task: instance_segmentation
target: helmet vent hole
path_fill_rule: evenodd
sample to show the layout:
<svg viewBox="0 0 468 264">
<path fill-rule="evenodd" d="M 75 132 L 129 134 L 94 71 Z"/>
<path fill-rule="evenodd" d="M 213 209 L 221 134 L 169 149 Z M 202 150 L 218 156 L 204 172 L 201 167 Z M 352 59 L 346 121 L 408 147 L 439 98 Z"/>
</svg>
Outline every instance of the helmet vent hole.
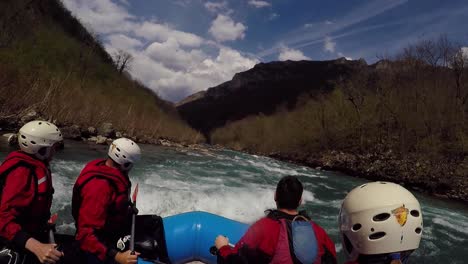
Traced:
<svg viewBox="0 0 468 264">
<path fill-rule="evenodd" d="M 115 155 L 118 159 L 119 157 L 119 156 L 116 152 Z"/>
<path fill-rule="evenodd" d="M 23 142 L 22 145 L 26 147 L 29 146 L 27 144 Z"/>
<path fill-rule="evenodd" d="M 116 148 L 118 152 L 122 151 L 118 148 Z"/>
<path fill-rule="evenodd" d="M 362 227 L 362 225 L 358 223 L 356 225 L 355 223 L 352 227 L 352 231 L 357 231 L 361 229 Z"/>
<path fill-rule="evenodd" d="M 38 125 L 42 125 L 42 122 L 39 122 Z"/>
<path fill-rule="evenodd" d="M 389 217 L 390 219 L 390 214 L 388 213 L 383 213 L 376 215 L 373 217 L 373 221 L 378 222 L 386 221 Z"/>
<path fill-rule="evenodd" d="M 370 240 L 377 240 L 382 238 L 387 235 L 386 234 L 385 232 L 376 232 L 378 233 L 371 234 L 369 237 Z"/>
<path fill-rule="evenodd" d="M 388 184 L 385 182 L 380 182 L 380 184 Z"/>
<path fill-rule="evenodd" d="M 23 139 L 25 139 L 27 138 L 23 135 L 21 135 L 22 140 Z"/>
<path fill-rule="evenodd" d="M 411 210 L 410 214 L 414 217 L 419 217 L 420 215 L 419 211 L 417 210 Z"/>
<path fill-rule="evenodd" d="M 62 135 L 63 134 L 59 134 L 60 138 Z"/>
<path fill-rule="evenodd" d="M 57 127 L 56 131 L 58 132 L 59 130 Z"/>
<path fill-rule="evenodd" d="M 132 145 L 134 145 L 133 141 L 131 144 Z"/>
<path fill-rule="evenodd" d="M 34 141 L 30 141 L 31 144 L 35 145 L 37 143 Z"/>
<path fill-rule="evenodd" d="M 123 157 L 123 158 L 127 158 L 124 154 Z"/>
<path fill-rule="evenodd" d="M 417 234 L 421 234 L 422 230 L 423 229 L 419 227 L 415 229 L 415 231 Z"/>
<path fill-rule="evenodd" d="M 364 188 L 367 184 L 364 184 L 360 186 L 360 188 Z"/>
</svg>

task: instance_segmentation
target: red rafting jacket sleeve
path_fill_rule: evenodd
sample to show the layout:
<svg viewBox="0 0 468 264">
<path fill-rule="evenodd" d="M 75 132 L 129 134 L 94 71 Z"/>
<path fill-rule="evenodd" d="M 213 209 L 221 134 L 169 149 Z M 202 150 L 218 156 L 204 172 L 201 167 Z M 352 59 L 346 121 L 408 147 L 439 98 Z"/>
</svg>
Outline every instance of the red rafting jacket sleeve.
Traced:
<svg viewBox="0 0 468 264">
<path fill-rule="evenodd" d="M 321 245 L 319 248 L 319 256 L 321 256 L 320 260 L 319 260 L 315 263 L 337 263 L 336 254 L 336 250 L 334 242 L 333 242 L 323 228 L 322 228 L 318 225 L 314 223 L 313 226 L 317 240 L 319 245 Z"/>
<path fill-rule="evenodd" d="M 268 218 L 262 218 L 251 226 L 243 237 L 237 243 L 234 248 L 227 246 L 220 248 L 218 255 L 218 263 L 269 263 L 275 251 L 279 233 L 280 225 L 275 221 Z"/>
<path fill-rule="evenodd" d="M 0 207 L 0 236 L 12 242 L 20 248 L 24 248 L 27 240 L 31 238 L 30 234 L 26 233 L 16 221 L 16 220 L 24 209 L 28 207 L 33 201 L 35 194 L 35 184 L 32 182 L 34 177 L 30 174 L 30 169 L 23 167 L 19 167 L 8 173 L 1 196 Z"/>
<path fill-rule="evenodd" d="M 85 185 L 81 191 L 82 198 L 81 207 L 79 208 L 78 225 L 78 231 L 76 237 L 79 242 L 81 249 L 97 256 L 100 260 L 105 261 L 106 259 L 108 249 L 106 245 L 97 238 L 95 231 L 103 228 L 106 222 L 108 206 L 111 202 L 113 191 L 107 180 L 101 179 L 94 179 Z"/>
</svg>

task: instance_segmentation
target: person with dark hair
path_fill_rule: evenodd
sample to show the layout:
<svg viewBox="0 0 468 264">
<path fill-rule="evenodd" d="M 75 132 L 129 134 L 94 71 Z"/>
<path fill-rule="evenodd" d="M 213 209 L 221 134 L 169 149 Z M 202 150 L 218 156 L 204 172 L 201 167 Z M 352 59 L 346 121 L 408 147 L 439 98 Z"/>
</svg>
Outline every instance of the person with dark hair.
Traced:
<svg viewBox="0 0 468 264">
<path fill-rule="evenodd" d="M 295 176 L 285 176 L 278 182 L 274 198 L 277 206 L 277 210 L 267 210 L 267 216 L 262 218 L 253 224 L 235 246 L 230 247 L 228 238 L 221 235 L 216 238 L 215 245 L 218 250 L 218 263 L 287 263 L 301 264 L 312 263 L 337 263 L 335 245 L 323 229 L 315 223 L 311 221 L 304 211 L 299 212 L 298 208 L 302 202 L 303 185 Z"/>
</svg>

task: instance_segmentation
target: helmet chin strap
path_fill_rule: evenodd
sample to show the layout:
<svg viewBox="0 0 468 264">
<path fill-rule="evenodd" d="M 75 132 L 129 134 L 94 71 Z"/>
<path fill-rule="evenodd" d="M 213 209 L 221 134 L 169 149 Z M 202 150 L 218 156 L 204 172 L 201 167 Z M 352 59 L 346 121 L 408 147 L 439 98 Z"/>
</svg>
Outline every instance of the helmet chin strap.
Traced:
<svg viewBox="0 0 468 264">
<path fill-rule="evenodd" d="M 133 166 L 133 164 L 130 164 L 130 166 L 124 166 L 124 164 L 120 164 L 118 163 L 109 156 L 108 157 L 112 162 L 112 167 L 116 168 L 122 172 L 126 174 L 130 171 Z"/>
<path fill-rule="evenodd" d="M 51 153 L 51 147 L 42 147 L 34 156 L 43 161 L 48 161 L 46 160 L 50 159 Z"/>
<path fill-rule="evenodd" d="M 126 166 L 123 164 L 119 164 L 120 169 L 124 172 L 127 173 L 133 168 L 133 164 L 128 165 L 130 166 Z"/>
</svg>

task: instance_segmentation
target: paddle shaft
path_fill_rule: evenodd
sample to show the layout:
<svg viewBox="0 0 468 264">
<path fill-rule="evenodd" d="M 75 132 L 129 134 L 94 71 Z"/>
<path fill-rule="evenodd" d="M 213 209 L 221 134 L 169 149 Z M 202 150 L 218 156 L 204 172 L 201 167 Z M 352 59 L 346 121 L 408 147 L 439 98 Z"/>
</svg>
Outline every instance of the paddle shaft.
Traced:
<svg viewBox="0 0 468 264">
<path fill-rule="evenodd" d="M 54 231 L 51 229 L 49 229 L 49 243 L 54 244 L 55 244 L 55 238 Z"/>
<path fill-rule="evenodd" d="M 217 256 L 219 250 L 215 247 L 217 246 L 213 246 L 211 247 L 210 247 L 209 251 L 211 255 L 216 256 Z M 228 245 L 231 247 L 235 247 L 235 245 L 230 243 Z"/>
<path fill-rule="evenodd" d="M 131 234 L 130 247 L 130 248 L 132 256 L 133 255 L 135 254 L 135 248 L 134 250 L 135 242 L 135 221 L 136 215 L 133 211 L 132 216 Z"/>
<path fill-rule="evenodd" d="M 138 214 L 138 210 L 136 206 L 137 199 L 138 193 L 138 183 L 137 183 L 134 190 L 132 200 L 133 200 L 132 209 L 132 220 L 131 231 L 130 250 L 132 255 L 135 255 L 135 229 L 136 215 Z"/>
</svg>

